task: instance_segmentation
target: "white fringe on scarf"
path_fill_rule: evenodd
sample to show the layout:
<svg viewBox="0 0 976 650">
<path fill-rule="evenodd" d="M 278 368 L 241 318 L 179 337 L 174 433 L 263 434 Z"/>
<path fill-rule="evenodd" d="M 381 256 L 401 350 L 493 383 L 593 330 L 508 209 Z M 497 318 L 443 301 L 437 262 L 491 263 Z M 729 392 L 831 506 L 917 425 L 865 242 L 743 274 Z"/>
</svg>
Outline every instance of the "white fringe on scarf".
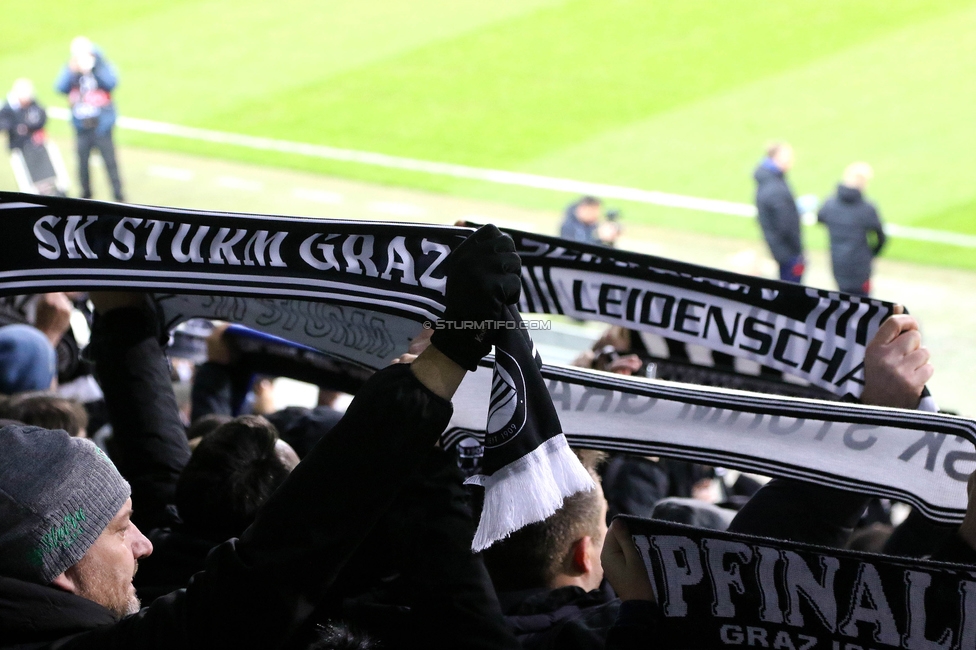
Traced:
<svg viewBox="0 0 976 650">
<path fill-rule="evenodd" d="M 560 508 L 565 498 L 578 492 L 596 489 L 593 479 L 570 448 L 564 435 L 560 433 L 524 456 L 488 476 L 479 474 L 468 478 L 465 483 L 479 485 L 485 488 L 484 504 L 479 524 L 471 546 L 473 551 L 480 552 L 525 526 L 546 519 Z"/>
</svg>

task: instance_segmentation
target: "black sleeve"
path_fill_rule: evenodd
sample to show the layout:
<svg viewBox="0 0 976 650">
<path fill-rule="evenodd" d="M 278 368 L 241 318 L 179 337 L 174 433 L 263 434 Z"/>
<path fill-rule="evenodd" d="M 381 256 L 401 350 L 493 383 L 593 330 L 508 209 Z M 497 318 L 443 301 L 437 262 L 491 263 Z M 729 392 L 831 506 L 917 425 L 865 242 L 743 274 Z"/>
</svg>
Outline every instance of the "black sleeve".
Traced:
<svg viewBox="0 0 976 650">
<path fill-rule="evenodd" d="M 425 463 L 426 477 L 410 495 L 413 506 L 410 510 L 414 523 L 409 551 L 413 561 L 408 566 L 417 599 L 414 606 L 416 631 L 425 639 L 425 648 L 449 650 L 461 647 L 472 650 L 500 650 L 506 648 L 517 650 L 521 646 L 507 627 L 495 592 L 481 556 L 470 551 L 476 524 L 462 483 L 463 479 L 453 454 L 438 450 Z"/>
<path fill-rule="evenodd" d="M 660 640 L 659 635 L 659 620 L 662 615 L 660 608 L 657 604 L 651 601 L 632 600 L 621 603 L 616 621 L 609 631 L 605 646 L 605 650 L 642 650 L 655 647 Z"/>
<path fill-rule="evenodd" d="M 877 239 L 872 251 L 872 255 L 875 256 L 879 255 L 882 249 L 884 248 L 887 238 L 881 223 L 880 218 L 876 210 L 872 208 L 872 218 L 873 216 L 871 227 L 875 233 Z"/>
<path fill-rule="evenodd" d="M 173 523 L 172 509 L 167 507 L 174 502 L 176 481 L 191 455 L 172 386 L 168 364 L 159 341 L 159 328 L 155 311 L 147 307 L 118 309 L 95 317 L 88 353 L 94 362 L 96 377 L 101 385 L 113 430 L 112 444 L 113 457 L 121 473 L 131 483 L 134 508 L 133 522 L 146 531 Z"/>
<path fill-rule="evenodd" d="M 197 367 L 191 391 L 191 423 L 202 417 L 213 414 L 233 416 L 232 377 L 226 366 L 208 361 Z"/>
<path fill-rule="evenodd" d="M 843 547 L 864 511 L 870 498 L 865 495 L 792 480 L 774 479 L 762 487 L 737 514 L 729 528 L 730 532 L 743 533 L 831 547 Z"/>
<path fill-rule="evenodd" d="M 313 605 L 391 503 L 447 425 L 453 412 L 450 403 L 428 391 L 416 378 L 408 365 L 395 365 L 374 374 L 353 401 L 340 423 L 324 437 L 261 509 L 256 520 L 240 538 L 217 546 L 208 558 L 205 570 L 195 576 L 186 589 L 167 595 L 117 625 L 88 632 L 62 647 L 66 650 L 105 648 L 277 648 L 311 614 Z"/>
<path fill-rule="evenodd" d="M 976 566 L 976 549 L 973 549 L 957 532 L 949 536 L 939 549 L 932 557 L 933 560 L 963 564 Z"/>
</svg>

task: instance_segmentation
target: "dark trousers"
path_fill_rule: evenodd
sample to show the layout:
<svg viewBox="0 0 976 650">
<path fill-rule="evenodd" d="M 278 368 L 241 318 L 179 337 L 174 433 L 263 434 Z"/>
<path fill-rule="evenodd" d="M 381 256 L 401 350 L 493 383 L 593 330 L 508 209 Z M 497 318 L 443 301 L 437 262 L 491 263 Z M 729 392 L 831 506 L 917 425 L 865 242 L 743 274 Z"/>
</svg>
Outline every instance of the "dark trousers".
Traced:
<svg viewBox="0 0 976 650">
<path fill-rule="evenodd" d="M 855 284 L 848 284 L 842 285 L 838 283 L 840 291 L 853 295 L 866 297 L 870 295 L 871 289 L 871 283 L 869 279 L 859 286 Z"/>
<path fill-rule="evenodd" d="M 779 263 L 780 276 L 780 280 L 787 282 L 800 283 L 805 269 L 805 258 L 801 255 L 785 263 Z"/>
<path fill-rule="evenodd" d="M 96 129 L 86 129 L 77 131 L 77 149 L 79 164 L 79 177 L 82 193 L 82 198 L 92 198 L 89 164 L 89 160 L 92 149 L 97 148 L 104 162 L 112 187 L 115 200 L 120 202 L 124 201 L 111 128 L 105 133 L 99 134 Z"/>
</svg>

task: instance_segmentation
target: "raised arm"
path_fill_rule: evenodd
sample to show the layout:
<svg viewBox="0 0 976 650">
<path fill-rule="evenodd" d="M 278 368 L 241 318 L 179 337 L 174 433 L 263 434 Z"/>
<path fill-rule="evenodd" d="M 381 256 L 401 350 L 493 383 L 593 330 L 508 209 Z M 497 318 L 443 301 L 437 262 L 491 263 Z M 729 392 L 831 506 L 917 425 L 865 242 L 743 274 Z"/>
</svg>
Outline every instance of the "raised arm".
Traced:
<svg viewBox="0 0 976 650">
<path fill-rule="evenodd" d="M 96 311 L 89 353 L 95 365 L 95 374 L 103 390 L 113 429 L 114 458 L 121 473 L 131 483 L 135 512 L 132 521 L 145 530 L 170 524 L 174 516 L 168 506 L 174 502 L 176 481 L 191 456 L 170 378 L 169 367 L 161 346 L 158 317 L 147 295 L 130 293 L 92 292 L 90 296 Z"/>
<path fill-rule="evenodd" d="M 322 438 L 260 510 L 255 521 L 238 540 L 227 541 L 210 553 L 205 571 L 196 575 L 186 590 L 165 596 L 109 631 L 86 634 L 86 648 L 111 643 L 116 647 L 146 647 L 149 638 L 155 647 L 175 645 L 182 647 L 278 647 L 311 613 L 317 598 L 330 586 L 343 565 L 393 501 L 415 469 L 427 455 L 452 417 L 451 398 L 469 364 L 476 363 L 492 340 L 469 332 L 449 338 L 443 349 L 437 340 L 410 365 L 396 364 L 374 374 L 360 390 L 340 422 Z M 488 310 L 487 318 L 501 318 L 500 308 L 517 301 L 520 286 L 519 263 L 511 239 L 488 226 L 460 245 L 448 273 L 447 312 L 460 319 L 475 318 Z"/>
<path fill-rule="evenodd" d="M 730 527 L 730 531 L 837 547 L 844 545 L 863 513 L 870 497 L 861 494 L 792 480 L 775 479 L 766 484 L 737 514 Z M 861 397 L 863 404 L 912 409 L 917 407 L 926 382 L 933 374 L 927 349 L 922 346 L 917 320 L 908 315 L 897 313 L 884 321 L 865 351 L 865 388 Z"/>
</svg>

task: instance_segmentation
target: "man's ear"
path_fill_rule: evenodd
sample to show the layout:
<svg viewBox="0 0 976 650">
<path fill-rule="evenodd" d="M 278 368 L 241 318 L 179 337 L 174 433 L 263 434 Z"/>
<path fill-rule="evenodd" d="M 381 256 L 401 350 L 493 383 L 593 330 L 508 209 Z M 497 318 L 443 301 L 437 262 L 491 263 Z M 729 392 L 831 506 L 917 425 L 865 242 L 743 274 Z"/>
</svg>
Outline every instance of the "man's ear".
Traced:
<svg viewBox="0 0 976 650">
<path fill-rule="evenodd" d="M 589 574 L 594 568 L 595 559 L 592 553 L 593 544 L 591 536 L 588 535 L 581 538 L 574 543 L 572 549 L 572 554 L 573 568 L 580 574 Z"/>
<path fill-rule="evenodd" d="M 63 573 L 54 578 L 51 584 L 54 587 L 60 589 L 69 593 L 76 594 L 78 585 L 75 574 L 74 567 L 71 567 Z"/>
</svg>

